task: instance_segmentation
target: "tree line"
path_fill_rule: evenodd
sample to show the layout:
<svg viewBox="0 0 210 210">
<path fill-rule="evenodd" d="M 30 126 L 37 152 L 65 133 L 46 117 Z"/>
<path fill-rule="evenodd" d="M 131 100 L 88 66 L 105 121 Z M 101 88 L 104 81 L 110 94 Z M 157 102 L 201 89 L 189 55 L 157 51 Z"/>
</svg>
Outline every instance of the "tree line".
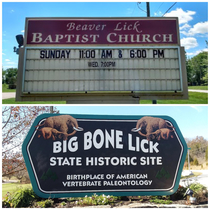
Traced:
<svg viewBox="0 0 210 210">
<path fill-rule="evenodd" d="M 187 144 L 188 148 L 190 148 L 189 152 L 190 152 L 189 158 L 191 165 L 197 165 L 195 166 L 202 165 L 205 163 L 209 164 L 208 163 L 208 142 L 204 137 L 200 136 L 196 136 L 195 138 L 191 140 L 187 139 L 184 140 L 188 143 Z M 188 162 L 188 156 L 187 154 L 186 161 L 186 166 Z"/>
</svg>

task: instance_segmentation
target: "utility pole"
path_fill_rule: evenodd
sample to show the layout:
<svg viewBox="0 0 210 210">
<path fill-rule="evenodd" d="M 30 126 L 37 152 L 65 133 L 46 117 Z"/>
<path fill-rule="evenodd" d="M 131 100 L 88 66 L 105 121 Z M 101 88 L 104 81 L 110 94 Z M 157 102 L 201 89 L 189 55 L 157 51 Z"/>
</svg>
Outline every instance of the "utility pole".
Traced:
<svg viewBox="0 0 210 210">
<path fill-rule="evenodd" d="M 150 6 L 149 2 L 146 2 L 147 12 L 147 17 L 150 17 Z"/>
<path fill-rule="evenodd" d="M 53 113 L 53 106 L 50 106 L 50 113 Z"/>
<path fill-rule="evenodd" d="M 189 150 L 191 150 L 191 148 L 188 148 L 188 169 L 190 172 L 190 161 Z"/>
</svg>

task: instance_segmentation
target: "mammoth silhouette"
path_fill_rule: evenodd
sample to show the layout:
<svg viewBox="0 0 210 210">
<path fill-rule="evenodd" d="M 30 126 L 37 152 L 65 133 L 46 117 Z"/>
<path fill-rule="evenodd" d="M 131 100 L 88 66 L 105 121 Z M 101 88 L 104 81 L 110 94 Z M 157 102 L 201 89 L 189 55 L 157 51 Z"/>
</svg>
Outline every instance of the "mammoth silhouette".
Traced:
<svg viewBox="0 0 210 210">
<path fill-rule="evenodd" d="M 56 116 L 49 117 L 41 124 L 34 127 L 37 127 L 44 126 L 45 129 L 41 130 L 42 134 L 46 132 L 50 134 L 50 132 L 54 133 L 59 134 L 59 140 L 63 135 L 63 140 L 67 140 L 67 137 L 70 136 L 74 135 L 77 131 L 82 131 L 83 129 L 79 127 L 76 119 L 69 115 L 60 115 Z M 49 127 L 50 128 L 55 129 L 50 131 Z M 46 135 L 44 134 L 45 136 L 46 139 Z M 51 136 L 53 135 L 52 133 Z"/>
<path fill-rule="evenodd" d="M 159 129 L 152 133 L 152 135 L 154 135 L 157 140 L 164 139 L 162 140 L 167 140 L 170 138 L 168 137 L 173 138 L 173 135 L 171 133 L 175 131 L 173 130 L 171 130 L 167 128 L 162 128 L 160 129 Z"/>
<path fill-rule="evenodd" d="M 149 140 L 153 140 L 157 138 L 156 137 L 153 133 L 158 130 L 160 129 L 167 128 L 174 128 L 174 127 L 169 125 L 164 119 L 160 118 L 153 117 L 147 116 L 145 116 L 138 120 L 136 124 L 136 128 L 132 129 L 133 132 L 137 132 L 142 136 L 146 137 L 148 141 Z"/>
<path fill-rule="evenodd" d="M 60 132 L 57 130 L 53 128 L 49 127 L 44 127 L 40 129 L 36 129 L 41 132 L 40 133 L 38 136 L 39 139 L 41 136 L 42 135 L 44 139 L 48 139 L 53 138 L 51 139 L 55 140 L 55 136 L 58 134 L 62 134 L 64 133 Z"/>
</svg>

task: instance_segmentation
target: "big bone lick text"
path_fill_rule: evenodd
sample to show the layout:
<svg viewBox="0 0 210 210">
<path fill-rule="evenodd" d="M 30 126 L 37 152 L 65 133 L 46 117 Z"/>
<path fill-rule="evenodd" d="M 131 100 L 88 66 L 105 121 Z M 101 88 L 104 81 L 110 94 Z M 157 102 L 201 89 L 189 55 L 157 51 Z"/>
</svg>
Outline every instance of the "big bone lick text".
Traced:
<svg viewBox="0 0 210 210">
<path fill-rule="evenodd" d="M 88 132 L 84 133 L 84 150 L 97 149 L 101 149 L 103 146 L 107 149 L 111 148 L 118 149 L 124 149 L 123 141 L 122 136 L 123 138 L 123 131 L 115 130 L 113 128 L 109 134 L 107 130 L 104 132 L 98 128 L 94 133 Z M 85 166 L 92 166 L 115 165 L 113 166 L 120 165 L 162 165 L 162 157 L 145 157 L 143 156 L 139 158 L 134 156 L 132 157 L 85 157 Z M 145 139 L 142 140 L 138 137 L 132 139 L 132 134 L 128 134 L 128 151 L 134 151 L 144 153 L 149 153 L 151 154 L 156 153 L 160 153 L 158 148 L 159 144 L 158 142 L 149 141 Z M 53 141 L 53 153 L 56 154 L 71 152 L 76 152 L 79 148 L 78 144 L 80 142 L 75 135 L 68 140 L 64 140 L 63 142 L 59 141 Z M 82 157 L 50 157 L 50 166 L 64 166 L 66 165 L 71 166 L 75 165 L 78 166 L 82 166 Z"/>
<path fill-rule="evenodd" d="M 106 129 L 104 133 L 101 129 L 97 129 L 93 134 L 89 131 L 84 133 L 84 150 L 88 150 L 92 148 L 99 149 L 101 149 L 104 145 L 106 149 L 112 148 L 118 149 L 122 149 L 124 148 L 123 141 L 123 131 L 111 129 L 111 130 L 110 134 Z M 134 141 L 132 138 L 132 134 L 128 134 L 128 150 L 131 151 L 141 151 L 144 153 L 159 153 L 159 151 L 158 147 L 159 143 L 157 142 L 149 141 L 145 139 L 141 140 L 138 136 Z M 72 152 L 76 152 L 78 149 L 79 140 L 78 142 L 76 135 L 75 137 L 70 138 L 69 141 L 64 140 L 63 142 L 59 141 L 57 141 L 53 142 L 53 153 L 61 153 L 61 152 L 65 153 L 68 151 Z"/>
</svg>

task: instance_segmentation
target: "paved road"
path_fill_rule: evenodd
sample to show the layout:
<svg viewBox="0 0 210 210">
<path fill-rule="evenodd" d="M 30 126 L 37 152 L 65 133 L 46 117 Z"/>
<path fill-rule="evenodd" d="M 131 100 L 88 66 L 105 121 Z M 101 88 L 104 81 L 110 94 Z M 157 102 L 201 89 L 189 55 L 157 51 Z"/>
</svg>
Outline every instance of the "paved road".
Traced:
<svg viewBox="0 0 210 210">
<path fill-rule="evenodd" d="M 187 187 L 188 185 L 196 182 L 201 184 L 207 187 L 208 189 L 209 183 L 208 174 L 208 170 L 193 170 L 192 173 L 195 172 L 201 172 L 202 174 L 196 177 L 189 178 L 187 179 L 183 179 L 180 181 L 180 185 Z"/>
<path fill-rule="evenodd" d="M 2 99 L 15 98 L 16 94 L 16 92 L 5 92 L 7 93 L 2 93 Z"/>
<path fill-rule="evenodd" d="M 198 90 L 188 89 L 189 92 L 197 92 L 208 93 L 208 90 Z"/>
</svg>

